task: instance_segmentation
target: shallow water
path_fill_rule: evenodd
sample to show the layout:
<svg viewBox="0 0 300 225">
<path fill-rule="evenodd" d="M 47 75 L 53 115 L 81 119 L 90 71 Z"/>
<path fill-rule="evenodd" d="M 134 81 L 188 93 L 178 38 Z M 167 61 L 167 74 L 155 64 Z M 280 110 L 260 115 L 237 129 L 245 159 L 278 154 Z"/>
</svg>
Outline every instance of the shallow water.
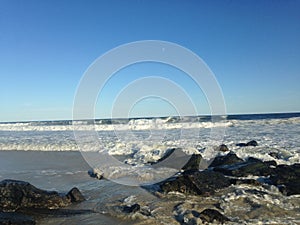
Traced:
<svg viewBox="0 0 300 225">
<path fill-rule="evenodd" d="M 110 198 L 108 193 L 105 194 L 107 187 L 109 191 L 109 186 L 117 186 L 107 181 L 99 181 L 91 178 L 87 173 L 88 169 L 90 168 L 83 159 L 79 152 L 60 152 L 28 151 L 0 151 L 0 179 L 14 179 L 27 181 L 41 189 L 53 190 L 64 193 L 68 192 L 71 188 L 75 186 L 79 188 L 87 199 L 86 202 L 74 205 L 70 208 L 76 209 L 95 210 L 98 203 L 103 200 L 106 201 L 106 198 Z M 130 224 L 112 217 L 102 212 L 96 210 L 93 214 L 70 216 L 72 217 L 62 217 L 58 218 L 46 217 L 38 222 L 42 224 L 65 224 L 74 222 L 84 224 Z M 115 189 L 115 194 L 118 194 L 117 189 Z"/>
</svg>

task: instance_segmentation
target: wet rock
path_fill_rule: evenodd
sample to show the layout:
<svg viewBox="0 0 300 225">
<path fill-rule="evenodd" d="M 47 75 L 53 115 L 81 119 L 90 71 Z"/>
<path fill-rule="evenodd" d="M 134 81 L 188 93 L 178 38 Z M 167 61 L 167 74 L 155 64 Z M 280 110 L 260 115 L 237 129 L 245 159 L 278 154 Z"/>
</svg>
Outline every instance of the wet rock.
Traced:
<svg viewBox="0 0 300 225">
<path fill-rule="evenodd" d="M 75 202 L 80 202 L 85 201 L 85 198 L 84 197 L 78 189 L 78 188 L 75 187 L 73 188 L 67 193 L 66 197 L 70 199 L 72 203 Z"/>
<path fill-rule="evenodd" d="M 219 151 L 225 152 L 230 150 L 228 148 L 225 144 L 222 144 L 216 149 Z"/>
<path fill-rule="evenodd" d="M 14 212 L 0 212 L 0 224 L 3 225 L 35 225 L 36 223 L 32 217 L 30 216 L 29 216 Z"/>
<path fill-rule="evenodd" d="M 175 169 L 180 170 L 188 171 L 189 170 L 193 170 L 206 169 L 208 166 L 207 161 L 203 159 L 201 154 L 195 154 L 189 155 L 185 153 L 182 149 L 183 148 L 173 148 L 168 150 L 166 154 L 161 158 L 155 162 L 151 162 L 150 164 L 151 164 L 153 168 L 166 167 Z"/>
<path fill-rule="evenodd" d="M 140 205 L 136 203 L 130 206 L 127 206 L 127 205 L 123 207 L 123 210 L 122 211 L 126 213 L 134 213 L 139 211 L 141 207 L 140 206 Z"/>
<path fill-rule="evenodd" d="M 177 170 L 179 170 L 183 168 L 181 167 L 191 160 L 191 156 L 186 154 L 187 153 L 183 152 L 182 148 L 171 148 L 173 149 L 168 149 L 164 156 L 155 162 L 150 162 L 153 168 L 165 167 L 169 168 L 173 168 Z"/>
<path fill-rule="evenodd" d="M 214 209 L 206 209 L 202 211 L 199 216 L 204 223 L 219 223 L 223 224 L 231 220 L 225 216 L 218 211 Z"/>
<path fill-rule="evenodd" d="M 273 184 L 278 186 L 280 191 L 285 194 L 287 195 L 291 195 L 300 194 L 300 164 L 294 164 L 292 165 L 280 165 L 275 169 L 274 169 L 273 173 L 270 177 L 270 180 Z"/>
<path fill-rule="evenodd" d="M 15 211 L 19 209 L 26 208 L 44 208 L 53 209 L 68 206 L 73 202 L 80 201 L 84 199 L 80 193 L 78 189 L 73 189 L 66 195 L 62 195 L 55 191 L 47 191 L 39 189 L 27 182 L 15 180 L 4 180 L 0 182 L 0 211 Z"/>
<path fill-rule="evenodd" d="M 251 141 L 250 141 L 246 143 L 239 143 L 235 145 L 241 147 L 251 146 L 255 147 L 259 145 L 258 144 L 257 141 L 253 140 Z"/>
<path fill-rule="evenodd" d="M 219 166 L 230 165 L 242 162 L 244 161 L 238 157 L 237 156 L 235 153 L 231 152 L 230 151 L 227 155 L 223 156 L 217 156 L 212 162 L 209 167 L 215 167 Z"/>
<path fill-rule="evenodd" d="M 257 141 L 253 140 L 251 141 L 250 141 L 245 145 L 250 146 L 251 146 L 255 147 L 259 145 L 258 144 Z"/>
<path fill-rule="evenodd" d="M 100 180 L 104 178 L 103 176 L 103 172 L 101 170 L 97 169 L 92 169 L 88 170 L 88 175 L 89 173 L 90 177 L 95 178 Z"/>
<path fill-rule="evenodd" d="M 228 165 L 216 167 L 213 170 L 221 173 L 225 175 L 241 177 L 244 177 L 249 175 L 258 176 L 268 176 L 272 173 L 274 169 L 273 167 L 276 166 L 276 162 L 272 161 L 264 162 L 258 159 L 253 158 L 249 158 L 247 161 L 233 164 L 232 165 Z"/>
<path fill-rule="evenodd" d="M 227 187 L 231 184 L 230 179 L 226 177 L 222 174 L 217 172 L 211 171 L 206 170 L 206 171 L 190 171 L 185 172 L 174 178 L 169 179 L 160 183 L 159 186 L 162 192 L 179 192 L 187 194 L 202 195 L 208 196 L 214 194 L 216 190 L 221 189 Z"/>
<path fill-rule="evenodd" d="M 193 154 L 189 160 L 182 168 L 182 170 L 186 171 L 191 170 L 199 170 L 201 161 L 202 160 L 202 156 L 199 154 Z"/>
<path fill-rule="evenodd" d="M 164 155 L 163 156 L 163 157 L 158 160 L 157 161 L 157 162 L 152 163 L 155 164 L 163 161 L 170 157 L 172 154 L 173 156 L 177 154 L 175 153 L 179 153 L 179 155 L 184 154 L 185 156 L 185 154 L 182 150 L 182 148 L 171 148 L 173 149 L 168 149 Z"/>
</svg>

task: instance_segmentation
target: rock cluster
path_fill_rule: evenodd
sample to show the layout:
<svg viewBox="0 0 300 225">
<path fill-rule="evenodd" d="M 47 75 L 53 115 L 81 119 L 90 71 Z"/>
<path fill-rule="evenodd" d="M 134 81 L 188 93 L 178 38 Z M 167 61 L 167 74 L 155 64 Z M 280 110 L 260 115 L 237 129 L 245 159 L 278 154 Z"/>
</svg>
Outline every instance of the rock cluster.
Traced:
<svg viewBox="0 0 300 225">
<path fill-rule="evenodd" d="M 228 187 L 231 185 L 242 184 L 255 185 L 253 186 L 264 185 L 274 185 L 285 195 L 293 195 L 300 194 L 300 164 L 286 165 L 279 165 L 274 161 L 262 161 L 262 160 L 250 157 L 248 159 L 244 160 L 238 157 L 235 153 L 230 151 L 228 154 L 218 156 L 213 160 L 208 168 L 202 171 L 198 170 L 197 161 L 196 159 L 191 160 L 193 166 L 185 166 L 183 172 L 158 184 L 159 191 L 163 193 L 176 192 L 187 194 L 206 196 L 211 196 L 217 191 Z M 177 220 L 182 224 L 208 224 L 213 223 L 222 224 L 231 220 L 215 209 L 205 209 L 200 213 L 194 210 L 187 210 L 178 215 Z M 257 176 L 264 179 L 246 179 L 248 175 Z M 256 146 L 257 142 L 253 141 L 244 145 L 246 146 Z M 221 145 L 219 151 L 227 151 L 225 147 L 227 145 Z M 201 155 L 197 157 L 201 160 Z"/>
<path fill-rule="evenodd" d="M 181 174 L 177 177 L 169 179 L 160 183 L 160 188 L 162 192 L 179 192 L 187 194 L 204 195 L 208 196 L 214 194 L 216 190 L 221 189 L 227 187 L 231 184 L 230 179 L 226 177 L 222 174 L 217 172 L 205 170 L 206 171 L 195 171 L 186 171 Z"/>
<path fill-rule="evenodd" d="M 189 195 L 212 196 L 219 190 L 224 189 L 232 185 L 246 184 L 256 186 L 262 185 L 265 186 L 272 185 L 276 186 L 281 193 L 288 196 L 293 195 L 300 194 L 300 164 L 286 165 L 277 165 L 276 161 L 263 161 L 259 159 L 251 157 L 244 160 L 240 158 L 233 152 L 229 150 L 227 146 L 224 144 L 219 146 L 216 150 L 222 152 L 211 162 L 209 166 L 203 165 L 204 161 L 201 154 L 194 154 L 188 157 L 180 148 L 174 148 L 170 152 L 157 162 L 151 163 L 153 167 L 161 165 L 177 167 L 174 165 L 174 161 L 181 160 L 180 162 L 186 162 L 184 166 L 179 168 L 181 172 L 170 178 L 150 187 L 145 186 L 144 188 L 149 191 L 160 192 L 159 195 L 171 192 L 178 192 Z M 231 220 L 217 210 L 222 208 L 215 209 L 208 208 L 203 210 L 185 210 L 177 213 L 176 219 L 182 224 L 196 224 L 225 223 Z M 151 211 L 135 202 L 132 204 L 122 205 L 120 212 L 130 215 L 138 214 L 151 216 Z M 254 140 L 249 142 L 236 144 L 242 147 L 250 146 L 254 147 L 259 144 Z M 102 179 L 101 171 L 95 171 L 89 175 Z M 260 177 L 257 179 L 247 179 L 248 176 L 255 176 Z M 276 158 L 280 156 L 274 155 Z"/>
<path fill-rule="evenodd" d="M 289 166 L 287 165 L 280 165 L 276 167 L 273 171 L 270 176 L 270 179 L 271 183 L 277 186 L 281 192 L 289 196 L 289 195 L 293 195 L 300 194 L 300 164 L 298 163 L 299 164 L 294 164 Z"/>
<path fill-rule="evenodd" d="M 286 165 L 277 165 L 275 161 L 264 161 L 251 157 L 246 160 L 241 159 L 234 152 L 230 152 L 226 155 L 217 157 L 213 160 L 208 169 L 203 171 L 195 170 L 186 170 L 182 173 L 176 176 L 164 181 L 159 184 L 160 190 L 165 193 L 168 192 L 179 192 L 188 194 L 203 195 L 212 195 L 217 190 L 228 187 L 232 184 L 239 184 L 243 183 L 255 185 L 261 184 L 257 180 L 249 179 L 238 179 L 241 177 L 246 177 L 250 175 L 255 176 L 266 177 L 265 183 L 277 186 L 282 193 L 288 195 L 300 194 L 300 164 Z"/>
<path fill-rule="evenodd" d="M 85 199 L 81 193 L 77 188 L 73 188 L 66 194 L 61 194 L 55 191 L 48 191 L 39 189 L 27 182 L 15 180 L 4 180 L 0 182 L 0 224 L 35 224 L 34 219 L 30 216 L 18 212 L 23 211 L 28 211 L 38 209 L 56 209 L 67 206 L 73 203 L 84 201 Z"/>
</svg>

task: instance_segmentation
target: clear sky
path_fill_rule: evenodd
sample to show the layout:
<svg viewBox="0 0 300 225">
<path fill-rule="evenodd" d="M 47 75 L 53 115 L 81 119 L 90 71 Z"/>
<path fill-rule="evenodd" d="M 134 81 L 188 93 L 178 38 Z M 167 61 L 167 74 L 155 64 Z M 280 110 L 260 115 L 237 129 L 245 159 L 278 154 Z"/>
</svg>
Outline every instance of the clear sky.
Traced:
<svg viewBox="0 0 300 225">
<path fill-rule="evenodd" d="M 300 111 L 300 0 L 276 1 L 225 1 L 140 0 L 76 1 L 0 0 L 0 106 L 0 121 L 72 119 L 72 105 L 77 86 L 86 69 L 97 58 L 109 50 L 122 44 L 142 40 L 161 40 L 173 42 L 192 50 L 204 60 L 214 73 L 223 91 L 228 113 L 255 113 Z M 97 104 L 97 117 L 109 117 L 106 107 L 112 104 L 113 97 L 128 82 L 145 75 L 164 75 L 172 78 L 186 88 L 202 114 L 209 113 L 200 93 L 193 88 L 192 82 L 179 77 L 183 76 L 173 69 L 157 68 L 157 64 L 151 68 L 147 65 L 140 65 L 135 75 L 130 68 L 122 72 L 129 76 L 122 80 L 116 73 L 113 82 L 107 85 Z M 138 103 L 132 111 L 132 115 L 147 115 L 172 114 L 174 111 L 168 103 L 155 99 Z"/>
</svg>

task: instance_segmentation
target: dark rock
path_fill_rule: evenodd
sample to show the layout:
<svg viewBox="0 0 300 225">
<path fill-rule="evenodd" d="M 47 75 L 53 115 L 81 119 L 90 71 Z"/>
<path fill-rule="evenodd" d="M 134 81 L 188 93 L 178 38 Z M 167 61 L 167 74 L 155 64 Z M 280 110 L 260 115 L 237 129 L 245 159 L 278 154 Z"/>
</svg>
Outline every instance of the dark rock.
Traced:
<svg viewBox="0 0 300 225">
<path fill-rule="evenodd" d="M 195 210 L 191 210 L 191 214 L 195 217 L 200 217 L 200 213 L 199 212 Z"/>
<path fill-rule="evenodd" d="M 222 174 L 217 172 L 211 171 L 191 171 L 191 170 L 181 174 L 177 177 L 169 179 L 160 183 L 159 185 L 162 192 L 171 192 L 171 191 L 184 193 L 188 194 L 203 195 L 212 195 L 216 190 L 221 189 L 227 187 L 231 184 L 230 179 L 226 177 Z"/>
<path fill-rule="evenodd" d="M 71 204 L 72 200 L 81 199 L 78 189 L 72 189 L 70 195 L 62 195 L 55 191 L 47 191 L 39 189 L 27 182 L 14 180 L 4 180 L 0 182 L 0 211 L 15 211 L 22 208 L 44 208 L 53 209 L 67 206 Z"/>
<path fill-rule="evenodd" d="M 222 223 L 222 224 L 227 222 L 231 220 L 225 216 L 218 211 L 213 209 L 206 209 L 202 211 L 199 216 L 204 223 L 214 223 L 212 222 Z"/>
<path fill-rule="evenodd" d="M 29 216 L 14 212 L 0 212 L 0 224 L 3 225 L 35 225 L 36 223 L 32 217 L 30 216 Z"/>
<path fill-rule="evenodd" d="M 78 189 L 78 188 L 75 187 L 73 188 L 68 192 L 66 196 L 70 199 L 72 203 L 75 202 L 80 202 L 85 201 L 85 198 L 84 197 Z"/>
<path fill-rule="evenodd" d="M 259 163 L 263 162 L 264 164 L 269 166 L 272 167 L 273 165 L 274 169 L 277 165 L 277 164 L 275 160 L 267 161 L 263 161 L 259 159 L 253 157 L 249 157 L 247 160 L 247 162 L 252 163 L 250 162 L 255 163 Z"/>
<path fill-rule="evenodd" d="M 241 147 L 246 147 L 248 145 L 245 143 L 239 143 L 235 145 Z"/>
<path fill-rule="evenodd" d="M 246 143 L 239 143 L 235 145 L 241 147 L 251 146 L 255 147 L 259 145 L 258 144 L 257 141 L 253 140 L 251 141 L 250 141 Z"/>
<path fill-rule="evenodd" d="M 216 167 L 213 170 L 221 173 L 227 175 L 231 176 L 244 177 L 249 175 L 260 176 L 268 176 L 273 172 L 274 168 L 272 168 L 272 166 L 276 166 L 276 162 L 274 161 L 264 162 L 258 159 L 253 158 L 249 158 L 247 161 L 230 165 L 226 166 L 222 166 Z"/>
<path fill-rule="evenodd" d="M 217 150 L 220 151 L 224 152 L 229 151 L 228 147 L 224 144 L 221 144 L 218 148 Z"/>
<path fill-rule="evenodd" d="M 182 168 L 184 171 L 193 170 L 199 170 L 201 161 L 202 160 L 202 156 L 199 154 L 193 154 L 189 160 Z"/>
<path fill-rule="evenodd" d="M 156 163 L 158 163 L 162 161 L 163 161 L 168 158 L 173 154 L 179 152 L 180 152 L 184 154 L 181 148 L 171 148 L 173 149 L 168 149 L 164 155 L 163 156 L 163 157 L 159 159 Z"/>
<path fill-rule="evenodd" d="M 251 142 L 250 140 L 247 144 L 247 146 L 253 146 L 254 147 L 258 146 L 258 145 L 257 141 L 253 140 Z"/>
<path fill-rule="evenodd" d="M 100 180 L 104 178 L 103 176 L 103 172 L 98 169 L 91 169 L 87 171 L 89 172 L 87 173 L 91 176 L 90 177 L 99 179 Z"/>
<path fill-rule="evenodd" d="M 230 165 L 242 162 L 244 161 L 238 157 L 237 156 L 235 153 L 231 152 L 230 151 L 227 155 L 223 156 L 217 156 L 212 162 L 209 167 L 215 167 L 219 166 Z"/>
<path fill-rule="evenodd" d="M 150 162 L 153 168 L 165 167 L 169 168 L 173 168 L 178 170 L 182 169 L 182 166 L 187 164 L 193 164 L 193 161 L 196 158 L 191 159 L 191 156 L 186 154 L 187 153 L 183 152 L 182 148 L 172 148 L 167 151 L 164 156 L 155 162 Z M 191 162 L 189 163 L 189 161 L 192 160 Z"/>
<path fill-rule="evenodd" d="M 300 194 L 300 164 L 295 164 L 291 165 L 280 165 L 275 168 L 272 175 L 270 176 L 270 180 L 273 184 L 278 186 L 280 191 L 285 194 L 289 196 L 290 195 Z"/>
<path fill-rule="evenodd" d="M 123 208 L 123 212 L 128 213 L 134 213 L 140 210 L 140 205 L 136 203 L 137 204 L 134 204 L 130 206 L 124 206 Z"/>
<path fill-rule="evenodd" d="M 165 167 L 172 168 L 179 170 L 185 170 L 183 171 L 191 170 L 195 170 L 206 169 L 208 166 L 207 161 L 203 159 L 201 154 L 195 154 L 189 155 L 185 153 L 182 149 L 183 148 L 173 148 L 168 150 L 166 154 L 161 158 L 155 162 L 150 162 L 153 168 Z"/>
</svg>

